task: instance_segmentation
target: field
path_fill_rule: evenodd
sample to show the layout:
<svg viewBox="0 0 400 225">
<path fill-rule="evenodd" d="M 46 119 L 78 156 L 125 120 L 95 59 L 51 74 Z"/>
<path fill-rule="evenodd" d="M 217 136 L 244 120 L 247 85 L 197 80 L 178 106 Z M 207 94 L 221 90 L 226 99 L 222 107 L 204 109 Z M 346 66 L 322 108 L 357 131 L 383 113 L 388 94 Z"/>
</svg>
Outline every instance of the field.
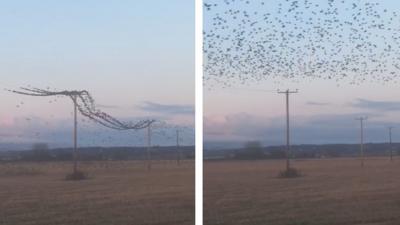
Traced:
<svg viewBox="0 0 400 225">
<path fill-rule="evenodd" d="M 62 162 L 28 163 L 6 163 L 0 164 L 0 225 L 7 225 L 124 225 L 194 225 L 194 161 L 185 161 L 179 166 L 173 161 L 154 161 L 152 171 L 147 171 L 144 162 L 138 161 L 121 161 L 119 162 L 86 162 L 81 164 L 81 168 L 88 173 L 90 179 L 82 181 L 68 181 L 64 180 L 66 174 L 72 170 L 72 163 Z"/>
<path fill-rule="evenodd" d="M 302 171 L 304 176 L 299 178 L 285 179 L 277 178 L 279 171 L 284 169 L 286 163 L 280 160 L 246 161 L 205 161 L 204 166 L 204 219 L 205 225 L 334 225 L 400 225 L 400 158 L 390 162 L 388 158 L 366 158 L 365 167 L 361 169 L 359 159 L 341 159 L 297 160 L 292 165 Z"/>
</svg>

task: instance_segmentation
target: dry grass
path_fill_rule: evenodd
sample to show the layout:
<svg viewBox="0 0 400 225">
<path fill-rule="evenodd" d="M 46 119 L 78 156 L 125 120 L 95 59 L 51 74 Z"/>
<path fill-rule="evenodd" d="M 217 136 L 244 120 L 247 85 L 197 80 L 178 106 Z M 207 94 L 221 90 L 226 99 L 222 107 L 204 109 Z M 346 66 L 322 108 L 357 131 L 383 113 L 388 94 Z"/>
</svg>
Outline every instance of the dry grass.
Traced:
<svg viewBox="0 0 400 225">
<path fill-rule="evenodd" d="M 266 161 L 229 161 L 205 162 L 204 181 L 204 217 L 205 225 L 333 225 L 400 225 L 400 158 L 391 163 L 387 158 L 368 158 L 364 168 L 360 168 L 360 162 L 356 159 L 333 159 L 296 161 L 293 166 L 301 170 L 306 176 L 294 179 L 276 179 L 276 174 L 285 167 L 285 162 L 276 160 Z"/>
<path fill-rule="evenodd" d="M 6 177 L 25 176 L 30 176 L 43 175 L 44 173 L 45 172 L 39 169 L 40 168 L 30 166 L 22 165 L 4 164 L 6 165 L 0 165 L 0 178 L 2 177 Z"/>
<path fill-rule="evenodd" d="M 65 175 L 73 169 L 71 163 L 26 163 L 0 164 L 0 171 L 20 171 L 27 171 L 32 170 L 42 172 L 38 174 L 26 174 L 22 176 L 9 173 L 5 176 L 0 176 L 0 225 L 7 225 L 132 225 L 194 225 L 194 161 L 185 161 L 178 167 L 175 161 L 162 161 L 154 162 L 152 171 L 147 171 L 144 162 L 124 161 L 122 162 L 92 162 L 82 163 L 80 168 L 89 174 L 90 179 L 77 182 L 65 181 Z"/>
</svg>

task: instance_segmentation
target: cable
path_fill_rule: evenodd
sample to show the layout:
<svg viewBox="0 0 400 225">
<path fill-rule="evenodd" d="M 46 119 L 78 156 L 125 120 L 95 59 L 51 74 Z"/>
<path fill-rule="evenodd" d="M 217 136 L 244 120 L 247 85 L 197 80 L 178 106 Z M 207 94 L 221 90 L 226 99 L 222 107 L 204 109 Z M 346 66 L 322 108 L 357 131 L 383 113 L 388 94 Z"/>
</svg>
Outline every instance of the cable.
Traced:
<svg viewBox="0 0 400 225">
<path fill-rule="evenodd" d="M 132 122 L 122 122 L 108 114 L 101 111 L 97 109 L 95 105 L 95 101 L 88 91 L 84 90 L 78 91 L 75 90 L 71 91 L 52 91 L 36 88 L 31 88 L 21 87 L 20 90 L 15 90 L 5 89 L 8 91 L 17 94 L 32 96 L 39 96 L 43 97 L 52 96 L 66 96 L 71 98 L 74 103 L 81 114 L 86 117 L 97 123 L 109 128 L 117 130 L 136 130 L 143 129 L 148 127 L 156 121 L 154 120 L 142 120 L 134 123 Z"/>
</svg>

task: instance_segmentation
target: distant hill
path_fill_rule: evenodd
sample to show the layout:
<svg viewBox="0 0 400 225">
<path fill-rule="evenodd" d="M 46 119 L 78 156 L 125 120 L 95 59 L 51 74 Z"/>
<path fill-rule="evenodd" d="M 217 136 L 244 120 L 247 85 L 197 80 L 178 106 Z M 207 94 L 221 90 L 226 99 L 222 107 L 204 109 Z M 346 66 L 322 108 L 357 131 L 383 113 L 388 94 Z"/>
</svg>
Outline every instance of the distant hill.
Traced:
<svg viewBox="0 0 400 225">
<path fill-rule="evenodd" d="M 146 159 L 147 149 L 146 147 L 83 147 L 79 149 L 79 154 L 80 160 L 139 160 Z M 23 150 L 18 150 L 0 151 L 0 161 L 66 161 L 72 159 L 72 148 L 56 148 L 54 149 L 45 149 Z M 153 146 L 150 151 L 152 159 L 157 160 L 175 160 L 178 156 L 178 152 L 176 146 Z M 182 159 L 193 159 L 195 154 L 195 146 L 181 146 L 179 149 Z"/>
<path fill-rule="evenodd" d="M 324 144 L 320 145 L 308 144 L 291 146 L 292 154 L 297 158 L 314 158 L 337 157 L 347 157 L 358 156 L 360 153 L 360 144 Z M 231 148 L 209 149 L 204 151 L 204 159 L 240 159 L 243 154 L 248 150 L 244 148 L 239 148 Z M 364 152 L 366 156 L 389 156 L 389 144 L 385 143 L 366 143 L 364 146 Z M 263 147 L 259 150 L 264 153 L 262 158 L 285 158 L 285 154 L 286 146 L 271 146 L 267 147 Z M 395 155 L 400 153 L 400 143 L 393 143 L 392 146 L 394 154 Z M 261 158 L 259 155 L 253 159 Z"/>
<path fill-rule="evenodd" d="M 213 150 L 230 149 L 241 148 L 242 145 L 243 147 L 243 142 L 237 141 L 238 142 L 230 141 L 205 141 L 203 144 L 204 149 L 207 150 Z"/>
</svg>

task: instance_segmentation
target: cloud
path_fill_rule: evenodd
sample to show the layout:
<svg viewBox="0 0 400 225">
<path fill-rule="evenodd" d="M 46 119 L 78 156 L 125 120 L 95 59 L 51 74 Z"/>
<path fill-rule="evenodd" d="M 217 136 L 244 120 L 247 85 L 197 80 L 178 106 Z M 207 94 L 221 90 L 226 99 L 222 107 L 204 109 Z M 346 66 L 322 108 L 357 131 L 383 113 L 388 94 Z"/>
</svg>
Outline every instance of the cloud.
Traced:
<svg viewBox="0 0 400 225">
<path fill-rule="evenodd" d="M 382 101 L 370 100 L 359 98 L 354 102 L 350 103 L 350 106 L 357 108 L 374 110 L 377 111 L 399 111 L 400 109 L 400 101 Z"/>
<path fill-rule="evenodd" d="M 310 101 L 306 102 L 307 105 L 320 106 L 326 106 L 331 105 L 331 103 L 325 102 L 319 102 Z"/>
<path fill-rule="evenodd" d="M 286 138 L 286 122 L 284 116 L 280 117 L 271 118 L 256 116 L 244 113 L 227 115 L 223 117 L 206 117 L 204 120 L 205 142 L 227 141 L 236 142 L 238 141 L 243 142 L 250 140 L 258 140 L 262 142 L 266 145 L 278 145 L 285 144 Z M 334 143 L 357 143 L 359 140 L 359 122 L 354 119 L 361 115 L 357 113 L 351 113 L 347 114 L 327 114 L 315 116 L 297 116 L 293 115 L 291 118 L 291 142 L 295 144 L 311 144 Z M 381 121 L 377 121 L 376 118 L 382 119 L 380 114 L 368 114 L 369 118 L 365 123 L 365 142 L 379 142 L 386 141 L 387 137 L 386 126 L 390 124 L 395 126 L 397 125 L 390 122 Z"/>
<path fill-rule="evenodd" d="M 138 108 L 144 111 L 160 114 L 175 115 L 183 115 L 194 114 L 194 107 L 193 105 L 189 105 L 169 104 L 162 104 L 149 101 L 146 101 L 139 105 Z"/>
<path fill-rule="evenodd" d="M 99 104 L 96 104 L 96 106 L 100 108 L 111 109 L 118 109 L 122 107 L 115 105 L 113 105 Z"/>
<path fill-rule="evenodd" d="M 263 134 L 268 133 L 268 128 L 272 126 L 270 119 L 256 116 L 245 113 L 239 113 L 227 115 L 223 117 L 204 117 L 204 132 L 205 140 L 214 140 L 225 141 L 229 140 L 244 141 L 250 139 L 261 138 Z"/>
</svg>

